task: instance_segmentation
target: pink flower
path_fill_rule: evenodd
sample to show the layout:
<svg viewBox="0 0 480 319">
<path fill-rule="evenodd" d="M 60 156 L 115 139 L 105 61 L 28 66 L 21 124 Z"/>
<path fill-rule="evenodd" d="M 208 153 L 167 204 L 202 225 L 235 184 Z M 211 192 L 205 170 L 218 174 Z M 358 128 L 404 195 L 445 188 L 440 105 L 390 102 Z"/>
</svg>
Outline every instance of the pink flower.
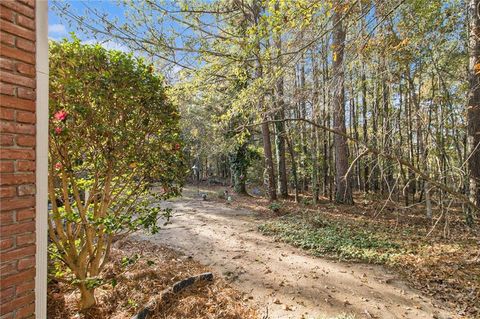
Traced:
<svg viewBox="0 0 480 319">
<path fill-rule="evenodd" d="M 57 120 L 62 121 L 66 120 L 68 114 L 65 110 L 61 110 L 59 111 L 54 114 L 54 118 Z"/>
<path fill-rule="evenodd" d="M 55 167 L 56 170 L 60 170 L 62 168 L 62 164 L 59 162 L 57 162 L 54 167 Z"/>
<path fill-rule="evenodd" d="M 55 130 L 55 133 L 59 135 L 60 134 L 62 133 L 63 129 L 60 127 L 55 127 L 54 132 Z"/>
</svg>

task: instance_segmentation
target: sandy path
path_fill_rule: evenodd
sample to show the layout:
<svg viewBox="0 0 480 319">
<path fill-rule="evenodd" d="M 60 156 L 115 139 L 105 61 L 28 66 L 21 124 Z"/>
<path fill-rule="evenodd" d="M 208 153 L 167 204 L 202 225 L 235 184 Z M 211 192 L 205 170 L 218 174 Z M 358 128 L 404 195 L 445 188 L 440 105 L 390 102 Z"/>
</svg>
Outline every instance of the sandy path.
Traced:
<svg viewBox="0 0 480 319">
<path fill-rule="evenodd" d="M 156 243 L 163 244 L 189 255 L 209 267 L 218 275 L 224 276 L 235 287 L 245 293 L 246 300 L 256 304 L 263 313 L 268 312 L 269 318 L 319 318 L 333 316 L 344 313 L 353 313 L 358 318 L 450 318 L 449 314 L 434 305 L 429 298 L 423 297 L 419 292 L 409 288 L 392 274 L 381 267 L 368 265 L 339 262 L 309 256 L 301 250 L 282 243 L 275 242 L 272 238 L 264 236 L 256 230 L 256 226 L 261 222 L 261 218 L 253 212 L 229 206 L 222 203 L 183 198 L 166 204 L 174 209 L 172 223 L 164 227 L 155 235 L 137 235 Z"/>
</svg>

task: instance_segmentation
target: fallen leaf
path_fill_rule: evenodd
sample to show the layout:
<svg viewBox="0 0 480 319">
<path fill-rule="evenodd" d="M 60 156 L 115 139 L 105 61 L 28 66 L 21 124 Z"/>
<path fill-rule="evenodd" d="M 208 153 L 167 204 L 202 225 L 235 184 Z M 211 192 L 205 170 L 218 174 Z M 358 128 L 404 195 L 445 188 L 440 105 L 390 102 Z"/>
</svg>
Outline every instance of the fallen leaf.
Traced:
<svg viewBox="0 0 480 319">
<path fill-rule="evenodd" d="M 282 308 L 283 310 L 288 311 L 292 311 L 292 308 L 289 306 L 285 304 L 282 306 Z"/>
</svg>

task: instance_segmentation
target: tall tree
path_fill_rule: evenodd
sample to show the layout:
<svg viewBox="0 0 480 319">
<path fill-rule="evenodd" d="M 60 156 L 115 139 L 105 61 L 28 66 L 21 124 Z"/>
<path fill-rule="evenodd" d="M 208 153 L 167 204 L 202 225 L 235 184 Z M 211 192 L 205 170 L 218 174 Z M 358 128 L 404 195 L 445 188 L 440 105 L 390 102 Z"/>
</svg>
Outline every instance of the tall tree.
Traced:
<svg viewBox="0 0 480 319">
<path fill-rule="evenodd" d="M 263 95 L 259 96 L 258 107 L 262 119 L 261 130 L 265 160 L 264 161 L 265 169 L 264 184 L 269 201 L 273 201 L 277 199 L 277 194 L 276 189 L 273 157 L 270 133 L 269 118 Z M 261 58 L 261 40 L 260 35 L 257 35 L 256 43 L 255 44 L 256 50 L 255 55 L 256 57 L 255 80 L 261 80 L 263 76 L 263 68 Z M 253 19 L 254 24 L 256 27 L 260 27 L 260 19 L 263 9 L 259 0 L 255 0 L 252 7 Z"/>
<path fill-rule="evenodd" d="M 480 67 L 480 0 L 470 0 L 468 8 L 469 24 L 469 89 L 467 110 L 468 132 L 468 144 L 470 153 L 469 158 L 470 182 L 470 200 L 480 206 L 480 78 L 479 80 Z"/>
<path fill-rule="evenodd" d="M 390 201 L 403 199 L 407 205 L 430 198 L 434 214 L 448 198 L 455 198 L 470 206 L 478 199 L 478 154 L 475 150 L 478 142 L 477 73 L 478 1 L 447 0 L 443 1 L 357 1 L 337 0 L 333 18 L 331 2 L 311 1 L 249 0 L 177 1 L 151 0 L 140 6 L 124 4 L 132 20 L 124 25 L 86 5 L 93 18 L 75 15 L 70 7 L 59 1 L 53 3 L 80 24 L 97 26 L 93 32 L 101 39 L 113 39 L 137 51 L 146 51 L 151 58 L 164 59 L 160 66 L 176 64 L 186 68 L 176 74 L 174 87 L 185 87 L 186 103 L 178 104 L 187 109 L 190 101 L 214 116 L 207 116 L 217 141 L 224 141 L 219 134 L 225 131 L 222 127 L 236 114 L 241 115 L 236 123 L 226 129 L 239 134 L 249 128 L 252 134 L 247 148 L 255 153 L 264 148 L 265 162 L 255 161 L 245 171 L 248 182 L 259 183 L 264 169 L 266 190 L 269 198 L 274 198 L 273 190 L 284 195 L 287 171 L 293 185 L 303 185 L 304 192 L 319 179 L 323 194 L 341 202 L 350 202 L 354 185 L 363 184 L 359 188 Z M 186 148 L 191 161 L 198 154 L 201 165 L 224 162 L 233 150 L 232 142 L 212 143 L 210 138 L 199 133 L 204 143 L 198 144 L 192 138 Z M 468 35 L 464 27 L 469 13 L 471 34 L 471 103 L 465 112 L 467 88 L 464 77 L 468 62 L 465 45 Z M 309 52 L 314 52 L 318 66 L 307 57 Z M 346 178 L 349 162 L 353 158 L 357 159 Z M 192 127 L 183 119 L 186 137 Z M 372 149 L 367 156 L 359 152 L 364 147 Z M 341 133 L 348 132 L 347 136 L 339 136 L 332 131 L 333 127 Z M 346 140 L 352 137 L 350 155 Z M 275 127 L 275 150 L 271 146 Z M 238 87 L 234 83 L 240 79 L 244 86 Z M 422 81 L 432 76 L 432 84 Z M 469 158 L 469 170 L 463 165 Z M 345 39 L 345 29 L 352 36 Z M 207 121 L 197 121 L 201 128 Z M 315 156 L 321 165 L 315 166 Z M 348 87 L 344 82 L 348 74 Z M 330 48 L 333 42 L 333 59 Z M 318 75 L 312 71 L 317 66 Z M 288 158 L 285 162 L 284 147 Z M 468 11 L 464 3 L 470 3 Z"/>
<path fill-rule="evenodd" d="M 312 179 L 312 190 L 313 204 L 316 205 L 318 200 L 319 191 L 318 174 L 318 165 L 317 161 L 318 149 L 318 143 L 319 137 L 318 132 L 316 126 L 313 125 L 311 135 L 313 150 L 311 151 Z M 312 51 L 311 53 L 312 69 L 313 90 L 312 103 L 312 121 L 316 123 L 318 122 L 318 115 L 319 93 L 319 80 L 318 73 L 319 73 L 317 60 L 318 58 L 316 54 Z"/>
<path fill-rule="evenodd" d="M 345 79 L 344 62 L 344 52 L 346 33 L 343 24 L 343 18 L 341 14 L 344 2 L 340 2 L 333 10 L 332 22 L 334 27 L 333 34 L 333 81 L 332 85 L 333 93 L 333 110 L 334 114 L 333 123 L 334 129 L 339 132 L 346 134 L 345 114 L 345 92 L 344 85 Z M 338 203 L 353 204 L 353 198 L 351 185 L 348 170 L 349 166 L 348 159 L 348 151 L 347 140 L 343 135 L 335 134 L 334 138 L 335 156 L 336 180 L 336 186 L 335 201 Z"/>
<path fill-rule="evenodd" d="M 275 137 L 278 178 L 278 189 L 279 193 L 282 198 L 288 198 L 288 192 L 286 162 L 285 131 L 285 125 L 284 121 L 285 116 L 284 103 L 284 80 L 283 75 L 279 75 L 275 84 L 275 99 L 276 105 L 275 120 L 276 120 L 275 124 L 276 138 Z M 280 32 L 276 32 L 274 35 L 274 40 L 275 48 L 277 52 L 276 61 L 279 66 L 283 66 L 282 51 L 282 41 Z M 275 11 L 278 12 L 279 8 L 278 0 L 275 4 Z"/>
</svg>

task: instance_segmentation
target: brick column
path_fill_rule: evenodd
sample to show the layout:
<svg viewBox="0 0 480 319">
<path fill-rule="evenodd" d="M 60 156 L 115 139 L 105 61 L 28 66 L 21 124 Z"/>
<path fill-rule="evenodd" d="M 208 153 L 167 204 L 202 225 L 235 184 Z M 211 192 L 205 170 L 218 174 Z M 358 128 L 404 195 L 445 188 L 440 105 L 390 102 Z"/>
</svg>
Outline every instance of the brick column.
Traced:
<svg viewBox="0 0 480 319">
<path fill-rule="evenodd" d="M 36 143 L 36 61 L 35 0 L 0 0 L 0 104 L 1 108 L 0 115 L 1 150 L 0 155 L 0 314 L 0 318 L 30 318 L 34 316 L 35 306 L 35 261 L 36 245 L 35 221 Z"/>
</svg>

